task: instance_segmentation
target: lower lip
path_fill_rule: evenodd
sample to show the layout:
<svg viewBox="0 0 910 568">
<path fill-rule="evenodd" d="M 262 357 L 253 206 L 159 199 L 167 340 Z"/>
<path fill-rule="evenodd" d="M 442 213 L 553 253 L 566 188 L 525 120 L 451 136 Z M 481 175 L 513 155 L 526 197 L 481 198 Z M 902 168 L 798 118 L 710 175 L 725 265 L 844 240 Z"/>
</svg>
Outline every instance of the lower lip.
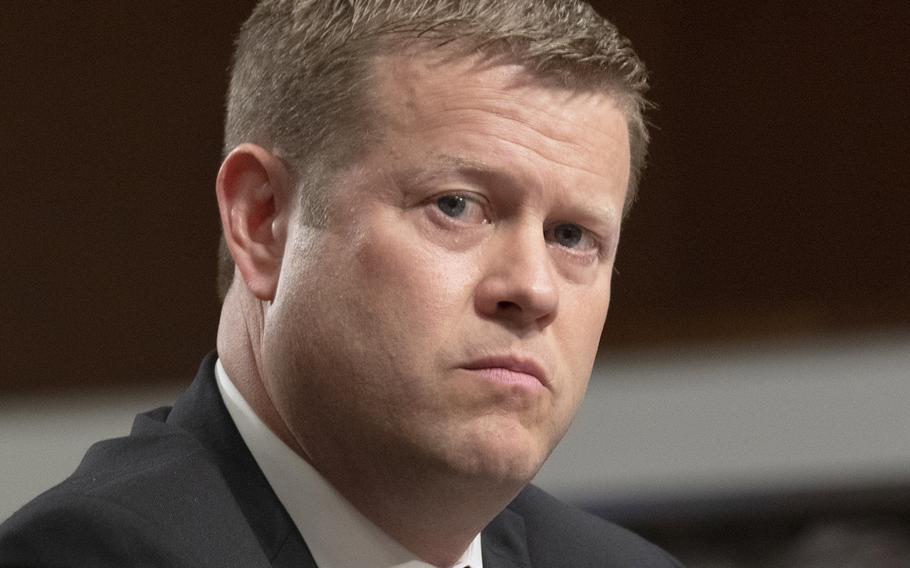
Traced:
<svg viewBox="0 0 910 568">
<path fill-rule="evenodd" d="M 517 387 L 534 390 L 544 388 L 539 379 L 533 375 L 516 371 L 510 369 L 492 367 L 494 368 L 467 369 L 473 374 L 492 383 L 510 387 Z"/>
</svg>

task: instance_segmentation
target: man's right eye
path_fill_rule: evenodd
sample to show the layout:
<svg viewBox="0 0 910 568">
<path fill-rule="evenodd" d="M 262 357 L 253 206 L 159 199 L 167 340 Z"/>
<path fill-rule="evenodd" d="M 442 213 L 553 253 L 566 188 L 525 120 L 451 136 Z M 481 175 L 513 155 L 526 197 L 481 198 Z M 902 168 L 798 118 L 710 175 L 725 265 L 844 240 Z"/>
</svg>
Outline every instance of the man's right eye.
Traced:
<svg viewBox="0 0 910 568">
<path fill-rule="evenodd" d="M 470 224 L 484 224 L 489 221 L 483 203 L 476 198 L 469 195 L 455 194 L 448 194 L 436 198 L 435 203 L 435 208 L 447 218 L 461 223 Z"/>
<path fill-rule="evenodd" d="M 468 201 L 464 196 L 456 195 L 448 195 L 438 198 L 436 204 L 438 209 L 446 215 L 453 218 L 459 218 L 462 216 L 469 205 Z"/>
</svg>

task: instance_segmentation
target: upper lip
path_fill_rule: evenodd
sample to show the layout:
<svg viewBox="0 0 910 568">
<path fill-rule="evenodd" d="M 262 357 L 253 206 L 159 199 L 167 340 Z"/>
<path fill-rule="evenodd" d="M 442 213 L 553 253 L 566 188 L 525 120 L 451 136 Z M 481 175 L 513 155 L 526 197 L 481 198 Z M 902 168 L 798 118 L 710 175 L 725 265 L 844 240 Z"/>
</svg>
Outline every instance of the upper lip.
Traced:
<svg viewBox="0 0 910 568">
<path fill-rule="evenodd" d="M 549 386 L 549 378 L 543 365 L 537 361 L 534 357 L 525 355 L 510 354 L 508 355 L 493 355 L 475 359 L 463 366 L 463 368 L 471 370 L 490 368 L 502 368 L 534 376 L 545 386 Z"/>
</svg>

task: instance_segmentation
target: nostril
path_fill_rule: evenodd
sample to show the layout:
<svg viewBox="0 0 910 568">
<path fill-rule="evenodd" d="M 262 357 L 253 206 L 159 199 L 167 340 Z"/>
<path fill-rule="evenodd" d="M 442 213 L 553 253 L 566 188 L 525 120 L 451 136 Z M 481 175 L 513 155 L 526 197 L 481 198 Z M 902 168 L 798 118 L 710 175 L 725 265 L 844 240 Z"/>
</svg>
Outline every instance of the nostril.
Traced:
<svg viewBox="0 0 910 568">
<path fill-rule="evenodd" d="M 510 301 L 497 301 L 497 309 L 502 311 L 506 310 L 517 309 L 519 308 L 518 304 Z"/>
</svg>

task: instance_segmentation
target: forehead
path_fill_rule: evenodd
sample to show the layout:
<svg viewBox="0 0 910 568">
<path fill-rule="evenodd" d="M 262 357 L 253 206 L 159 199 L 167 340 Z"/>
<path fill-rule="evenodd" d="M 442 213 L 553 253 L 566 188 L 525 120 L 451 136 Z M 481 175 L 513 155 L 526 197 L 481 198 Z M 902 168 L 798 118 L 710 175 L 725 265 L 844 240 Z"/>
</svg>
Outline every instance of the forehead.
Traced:
<svg viewBox="0 0 910 568">
<path fill-rule="evenodd" d="M 376 96 L 383 110 L 399 119 L 419 120 L 428 113 L 447 110 L 458 110 L 457 105 L 464 105 L 464 111 L 474 104 L 488 105 L 493 111 L 501 111 L 517 99 L 521 100 L 521 107 L 512 109 L 515 118 L 539 123 L 555 136 L 581 130 L 593 135 L 599 127 L 612 126 L 605 122 L 622 122 L 625 126 L 625 118 L 613 96 L 603 90 L 572 88 L 560 85 L 556 79 L 537 75 L 520 64 L 507 62 L 502 58 L 488 57 L 481 54 L 464 56 L 436 50 L 425 53 L 407 53 L 377 57 L 374 62 Z M 569 119 L 582 112 L 589 118 L 583 123 L 574 123 Z"/>
<path fill-rule="evenodd" d="M 465 56 L 431 50 L 423 53 L 412 52 L 378 57 L 375 61 L 374 102 L 382 116 L 387 144 L 394 155 L 399 148 L 413 155 L 416 140 L 422 155 L 449 155 L 491 165 L 517 165 L 534 160 L 538 167 L 549 164 L 562 177 L 588 178 L 589 182 L 625 191 L 629 177 L 629 139 L 626 117 L 613 97 L 606 92 L 566 88 L 537 76 L 520 65 L 482 56 Z"/>
</svg>

